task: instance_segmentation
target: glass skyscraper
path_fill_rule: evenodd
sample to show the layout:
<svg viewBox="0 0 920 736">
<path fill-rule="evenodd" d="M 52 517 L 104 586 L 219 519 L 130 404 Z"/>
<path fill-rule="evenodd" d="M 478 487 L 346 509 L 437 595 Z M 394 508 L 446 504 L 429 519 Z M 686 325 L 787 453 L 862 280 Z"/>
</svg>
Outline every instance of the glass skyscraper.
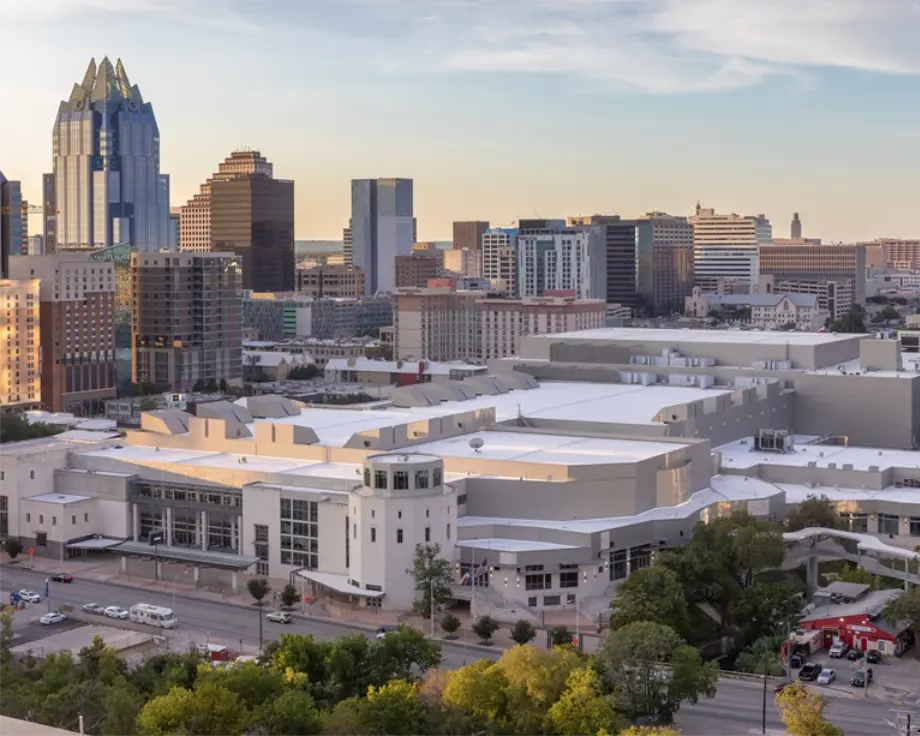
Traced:
<svg viewBox="0 0 920 736">
<path fill-rule="evenodd" d="M 143 100 L 139 88 L 131 85 L 120 59 L 113 68 L 107 57 L 97 66 L 92 59 L 81 83 L 75 84 L 68 100 L 61 102 L 53 132 L 53 147 L 56 239 L 58 248 L 99 248 L 127 244 L 140 251 L 154 251 L 169 247 L 169 178 L 159 172 L 159 131 L 151 104 Z"/>
</svg>

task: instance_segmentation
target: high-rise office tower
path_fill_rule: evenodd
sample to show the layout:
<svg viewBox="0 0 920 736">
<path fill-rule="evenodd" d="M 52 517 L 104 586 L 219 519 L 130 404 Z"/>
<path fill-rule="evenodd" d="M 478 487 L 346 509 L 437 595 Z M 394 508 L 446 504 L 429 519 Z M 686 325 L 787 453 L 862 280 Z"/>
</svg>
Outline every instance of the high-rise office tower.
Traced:
<svg viewBox="0 0 920 736">
<path fill-rule="evenodd" d="M 49 410 L 72 412 L 78 415 L 92 415 L 102 412 L 104 400 L 115 397 L 117 388 L 115 326 L 115 266 L 111 263 L 96 262 L 91 252 L 61 251 L 48 255 L 13 257 L 10 270 L 19 279 L 40 279 L 41 363 L 41 401 Z"/>
<path fill-rule="evenodd" d="M 75 84 L 68 100 L 61 102 L 53 132 L 53 147 L 56 241 L 59 248 L 107 247 L 127 243 L 141 251 L 154 251 L 168 247 L 169 178 L 160 174 L 160 137 L 152 105 L 144 101 L 137 86 L 132 86 L 119 59 L 114 68 L 107 57 L 97 66 L 92 59 L 81 83 Z"/>
<path fill-rule="evenodd" d="M 467 249 L 471 251 L 477 251 L 481 248 L 482 240 L 482 236 L 489 228 L 491 224 L 487 221 L 455 221 L 453 224 L 453 248 L 457 250 Z"/>
<path fill-rule="evenodd" d="M 640 308 L 652 315 L 666 315 L 683 310 L 686 297 L 691 294 L 694 283 L 693 229 L 686 217 L 673 216 L 660 212 L 651 212 L 635 220 L 637 290 Z"/>
<path fill-rule="evenodd" d="M 799 212 L 794 213 L 790 228 L 790 237 L 793 239 L 802 239 L 802 224 L 799 218 Z"/>
<path fill-rule="evenodd" d="M 413 183 L 412 179 L 389 178 L 352 180 L 352 199 L 351 220 L 353 265 L 362 269 L 365 275 L 365 293 L 369 295 L 379 292 L 392 292 L 396 286 L 395 258 L 399 255 L 410 255 L 415 241 L 415 223 L 413 215 Z"/>
<path fill-rule="evenodd" d="M 212 250 L 211 213 L 211 194 L 213 182 L 249 176 L 260 176 L 273 177 L 273 165 L 260 155 L 259 151 L 237 150 L 218 165 L 218 171 L 199 187 L 199 191 L 179 209 L 180 223 L 179 241 L 181 250 L 196 252 L 208 252 Z"/>
<path fill-rule="evenodd" d="M 483 232 L 481 245 L 482 259 L 482 277 L 488 281 L 494 289 L 504 292 L 510 296 L 517 296 L 518 278 L 518 246 L 519 228 L 500 228 L 492 227 Z"/>
<path fill-rule="evenodd" d="M 695 281 L 707 291 L 718 291 L 730 285 L 739 287 L 752 293 L 756 291 L 760 272 L 758 252 L 759 246 L 769 244 L 772 240 L 772 227 L 769 220 L 763 215 L 751 216 L 740 216 L 736 214 L 716 214 L 713 209 L 702 209 L 698 203 L 695 214 L 689 218 L 694 234 L 694 257 Z"/>
<path fill-rule="evenodd" d="M 242 268 L 243 289 L 263 292 L 293 291 L 295 282 L 294 221 L 294 181 L 273 179 L 273 167 L 257 150 L 235 151 L 224 163 L 222 168 L 210 182 L 210 210 L 211 250 L 235 253 Z M 180 243 L 184 241 L 180 232 Z"/>
<path fill-rule="evenodd" d="M 170 208 L 169 219 L 169 241 L 168 250 L 173 251 L 180 250 L 180 230 L 181 208 L 177 207 Z"/>
<path fill-rule="evenodd" d="M 40 386 L 40 330 L 39 307 L 39 281 L 35 279 L 14 280 L 3 278 L 0 282 L 0 409 L 15 407 L 24 409 L 37 408 L 41 403 Z M 21 256 L 12 256 L 15 260 Z"/>
<path fill-rule="evenodd" d="M 49 254 L 54 252 L 57 246 L 56 227 L 57 218 L 56 211 L 57 204 L 56 197 L 56 190 L 54 174 L 43 174 L 42 180 L 43 234 L 44 253 Z"/>
<path fill-rule="evenodd" d="M 635 220 L 624 220 L 618 215 L 597 215 L 570 217 L 567 222 L 573 227 L 592 228 L 600 230 L 605 243 L 605 260 L 603 267 L 606 282 L 603 294 L 598 293 L 592 298 L 604 298 L 608 304 L 615 304 L 634 309 L 641 307 L 638 296 L 638 266 Z"/>
<path fill-rule="evenodd" d="M 232 253 L 161 253 L 132 253 L 131 266 L 134 292 L 133 363 L 134 383 L 151 383 L 159 390 L 188 391 L 201 381 L 219 384 L 222 378 L 230 385 L 238 385 L 242 379 L 242 295 L 239 259 Z"/>
<path fill-rule="evenodd" d="M 21 185 L 19 181 L 9 180 L 0 171 L 0 278 L 8 278 L 9 272 L 9 256 L 23 253 L 23 245 L 27 240 L 27 223 L 23 222 L 24 211 L 27 218 L 27 211 L 24 207 L 21 190 Z"/>
<path fill-rule="evenodd" d="M 606 245 L 603 228 L 587 226 L 581 227 L 565 227 L 565 221 L 543 221 L 521 220 L 518 241 L 518 286 L 517 293 L 521 298 L 542 297 L 548 291 L 572 291 L 578 299 L 604 299 L 606 291 Z"/>
</svg>

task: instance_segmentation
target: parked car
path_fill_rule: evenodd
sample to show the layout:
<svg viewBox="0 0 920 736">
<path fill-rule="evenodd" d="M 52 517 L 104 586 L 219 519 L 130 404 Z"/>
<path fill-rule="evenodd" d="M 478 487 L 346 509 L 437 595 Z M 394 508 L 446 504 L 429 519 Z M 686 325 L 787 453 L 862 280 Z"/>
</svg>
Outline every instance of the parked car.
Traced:
<svg viewBox="0 0 920 736">
<path fill-rule="evenodd" d="M 278 611 L 274 611 L 267 614 L 266 618 L 271 621 L 284 624 L 290 624 L 292 620 L 291 614 L 284 612 Z"/>
<path fill-rule="evenodd" d="M 101 615 L 105 614 L 105 607 L 100 605 L 96 603 L 87 603 L 82 606 L 82 611 L 86 613 L 97 615 Z"/>
<path fill-rule="evenodd" d="M 384 626 L 378 628 L 376 635 L 376 639 L 380 640 L 385 638 L 387 634 L 393 630 L 389 628 Z"/>
<path fill-rule="evenodd" d="M 835 670 L 828 668 L 823 668 L 816 680 L 819 685 L 826 685 L 830 684 L 836 680 L 836 674 Z"/>
<path fill-rule="evenodd" d="M 50 579 L 55 582 L 71 583 L 74 579 L 73 576 L 67 573 L 56 573 L 51 575 Z"/>
<path fill-rule="evenodd" d="M 873 681 L 873 672 L 871 667 L 869 668 L 856 670 L 850 680 L 850 684 L 856 687 L 865 687 Z"/>
<path fill-rule="evenodd" d="M 775 693 L 779 693 L 783 691 L 785 688 L 791 684 L 791 682 L 787 681 L 779 683 L 775 687 Z"/>
<path fill-rule="evenodd" d="M 821 665 L 816 663 L 810 663 L 812 664 L 807 664 L 802 667 L 799 673 L 799 679 L 803 681 L 815 681 L 823 669 Z"/>
<path fill-rule="evenodd" d="M 842 658 L 846 656 L 849 650 L 849 646 L 844 643 L 839 643 L 832 646 L 829 650 L 829 658 Z"/>
<path fill-rule="evenodd" d="M 883 658 L 882 652 L 872 649 L 874 650 L 869 650 L 866 654 L 866 661 L 871 664 L 877 664 L 881 662 Z"/>
<path fill-rule="evenodd" d="M 123 620 L 129 618 L 129 612 L 124 608 L 117 606 L 109 606 L 104 609 L 104 614 L 106 617 Z"/>
<path fill-rule="evenodd" d="M 805 664 L 806 660 L 805 656 L 801 654 L 793 654 L 790 660 L 790 667 L 796 669 L 800 668 Z"/>
<path fill-rule="evenodd" d="M 33 591 L 27 590 L 20 590 L 19 595 L 20 599 L 26 602 L 31 603 L 37 603 L 42 600 L 41 596 Z"/>
<path fill-rule="evenodd" d="M 863 654 L 860 650 L 856 649 L 850 649 L 847 654 L 846 658 L 851 661 L 856 661 L 862 658 Z"/>
<path fill-rule="evenodd" d="M 54 612 L 44 614 L 40 618 L 40 623 L 43 625 L 51 625 L 62 622 L 66 620 L 66 616 L 60 613 Z"/>
</svg>

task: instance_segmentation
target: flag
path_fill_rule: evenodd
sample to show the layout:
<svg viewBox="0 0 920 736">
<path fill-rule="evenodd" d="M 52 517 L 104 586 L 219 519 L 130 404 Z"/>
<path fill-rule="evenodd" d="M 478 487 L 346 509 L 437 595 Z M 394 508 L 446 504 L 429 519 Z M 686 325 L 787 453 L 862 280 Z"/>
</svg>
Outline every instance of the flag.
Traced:
<svg viewBox="0 0 920 736">
<path fill-rule="evenodd" d="M 479 578 L 487 572 L 488 568 L 488 560 L 484 560 L 479 568 L 475 571 L 474 576 L 475 578 Z"/>
</svg>

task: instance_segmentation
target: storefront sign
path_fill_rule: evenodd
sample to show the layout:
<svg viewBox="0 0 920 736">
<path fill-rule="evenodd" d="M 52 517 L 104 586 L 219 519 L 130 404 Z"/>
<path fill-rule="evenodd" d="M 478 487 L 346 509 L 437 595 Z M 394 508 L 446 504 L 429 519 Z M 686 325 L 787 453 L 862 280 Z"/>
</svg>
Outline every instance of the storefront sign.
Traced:
<svg viewBox="0 0 920 736">
<path fill-rule="evenodd" d="M 851 631 L 863 633 L 875 633 L 875 629 L 873 627 L 869 627 L 856 625 L 848 625 L 847 629 Z"/>
</svg>

